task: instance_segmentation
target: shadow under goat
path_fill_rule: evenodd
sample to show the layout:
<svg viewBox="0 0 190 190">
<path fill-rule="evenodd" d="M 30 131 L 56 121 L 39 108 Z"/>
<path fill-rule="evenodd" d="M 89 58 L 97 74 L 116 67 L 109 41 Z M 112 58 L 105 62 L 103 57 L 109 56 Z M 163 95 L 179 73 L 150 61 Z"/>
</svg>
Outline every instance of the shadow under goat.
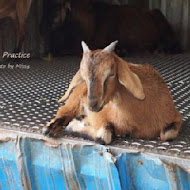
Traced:
<svg viewBox="0 0 190 190">
<path fill-rule="evenodd" d="M 50 121 L 43 129 L 44 135 L 54 136 L 64 130 L 86 136 L 102 144 L 107 144 L 111 143 L 114 135 L 129 135 L 136 138 L 153 138 L 159 136 L 163 142 L 164 141 L 171 140 L 177 137 L 181 126 L 181 115 L 175 107 L 172 97 L 166 84 L 158 72 L 151 66 L 146 64 L 142 65 L 129 63 L 120 58 L 113 52 L 117 43 L 117 40 L 102 50 L 97 50 L 91 51 L 86 44 L 82 41 L 83 52 L 83 56 L 81 61 L 80 68 L 73 78 L 68 89 L 63 97 L 58 102 L 65 102 L 65 105 L 60 107 L 55 118 Z"/>
</svg>

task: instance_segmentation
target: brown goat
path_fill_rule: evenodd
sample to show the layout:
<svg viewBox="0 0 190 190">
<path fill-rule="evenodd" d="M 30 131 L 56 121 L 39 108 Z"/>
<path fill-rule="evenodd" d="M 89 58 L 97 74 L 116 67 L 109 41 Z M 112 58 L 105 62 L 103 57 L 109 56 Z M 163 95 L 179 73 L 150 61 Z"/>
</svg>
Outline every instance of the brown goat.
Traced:
<svg viewBox="0 0 190 190">
<path fill-rule="evenodd" d="M 20 51 L 22 47 L 24 39 L 24 37 L 25 23 L 31 6 L 32 0 L 8 0 L 10 1 L 5 0 L 1 0 L 0 3 L 0 19 L 7 18 L 5 17 L 10 17 L 14 22 L 14 23 L 16 30 L 16 50 L 14 51 Z"/>
<path fill-rule="evenodd" d="M 60 8 L 55 10 L 55 8 L 45 1 L 44 3 L 48 5 L 49 9 L 44 16 L 43 22 L 47 23 L 46 27 L 43 29 L 45 33 L 49 33 L 48 39 L 44 37 L 47 35 L 42 34 L 49 52 L 56 56 L 67 54 L 74 54 L 79 55 L 81 52 L 80 41 L 85 40 L 93 49 L 105 47 L 108 42 L 118 39 L 120 43 L 117 46 L 116 50 L 120 55 L 125 56 L 132 53 L 147 52 L 156 52 L 154 51 L 169 53 L 180 53 L 181 51 L 180 45 L 170 24 L 160 10 L 147 10 L 142 8 L 134 7 L 127 5 L 120 5 L 114 4 L 113 0 L 100 0 L 60 0 L 64 3 L 60 4 Z M 47 26 L 54 20 L 52 34 L 48 28 L 52 28 L 52 26 Z M 55 17 L 53 13 L 49 21 L 47 18 L 51 16 L 50 12 L 55 12 L 56 12 Z M 51 3 L 56 4 L 56 1 L 51 1 Z"/>
<path fill-rule="evenodd" d="M 162 141 L 170 140 L 176 138 L 179 132 L 181 125 L 181 115 L 176 109 L 173 102 L 172 97 L 166 84 L 161 76 L 157 73 L 151 65 L 138 65 L 126 62 L 115 54 L 113 51 L 117 42 L 118 41 L 112 43 L 102 50 L 91 51 L 86 44 L 82 41 L 83 51 L 83 57 L 81 61 L 80 68 L 72 80 L 68 89 L 64 96 L 59 101 L 66 101 L 64 106 L 60 107 L 55 118 L 46 126 L 43 129 L 44 134 L 53 136 L 61 131 L 66 126 L 66 130 L 85 135 L 98 142 L 107 144 L 111 143 L 113 135 L 130 135 L 136 138 L 152 138 L 160 135 Z"/>
</svg>

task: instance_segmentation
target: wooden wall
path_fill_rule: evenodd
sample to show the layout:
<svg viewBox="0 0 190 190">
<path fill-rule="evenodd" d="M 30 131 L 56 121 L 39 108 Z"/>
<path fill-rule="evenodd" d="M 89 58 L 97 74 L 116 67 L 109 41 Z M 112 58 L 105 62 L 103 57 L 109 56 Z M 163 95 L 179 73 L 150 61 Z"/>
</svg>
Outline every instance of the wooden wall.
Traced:
<svg viewBox="0 0 190 190">
<path fill-rule="evenodd" d="M 133 6 L 137 5 L 141 7 L 152 9 L 154 9 L 156 8 L 161 10 L 162 12 L 166 17 L 173 28 L 174 29 L 183 49 L 186 50 L 190 50 L 190 0 L 122 0 L 120 1 L 124 4 L 135 5 Z"/>
<path fill-rule="evenodd" d="M 190 0 L 149 0 L 149 7 L 150 9 L 157 8 L 161 10 L 173 27 L 176 33 L 176 34 L 180 41 L 182 46 L 185 50 L 190 50 Z"/>
</svg>

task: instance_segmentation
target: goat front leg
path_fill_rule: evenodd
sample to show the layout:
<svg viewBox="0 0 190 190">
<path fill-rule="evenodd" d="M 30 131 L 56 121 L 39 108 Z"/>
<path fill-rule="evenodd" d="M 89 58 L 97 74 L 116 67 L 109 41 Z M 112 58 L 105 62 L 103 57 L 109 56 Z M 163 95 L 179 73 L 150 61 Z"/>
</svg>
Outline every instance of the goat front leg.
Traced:
<svg viewBox="0 0 190 190">
<path fill-rule="evenodd" d="M 64 130 L 65 126 L 67 126 L 70 121 L 76 116 L 76 111 L 75 113 L 76 107 L 74 108 L 70 105 L 71 106 L 65 105 L 60 107 L 55 117 L 42 129 L 43 134 L 51 137 L 56 135 Z"/>
<path fill-rule="evenodd" d="M 65 105 L 60 107 L 55 117 L 44 127 L 43 127 L 42 131 L 44 135 L 53 136 L 54 136 L 64 130 L 65 128 L 73 118 L 74 118 L 79 114 L 80 114 L 80 103 L 83 96 L 83 94 L 85 90 L 84 85 L 81 88 L 81 85 L 75 89 L 74 90 L 68 99 L 65 103 Z"/>
<path fill-rule="evenodd" d="M 93 140 L 100 144 L 110 144 L 113 138 L 114 134 L 114 126 L 110 123 L 104 118 L 104 114 L 100 113 L 91 113 L 90 116 L 83 118 L 75 119 L 71 122 L 69 124 L 66 129 L 66 131 L 77 134 L 77 135 L 88 139 Z"/>
</svg>

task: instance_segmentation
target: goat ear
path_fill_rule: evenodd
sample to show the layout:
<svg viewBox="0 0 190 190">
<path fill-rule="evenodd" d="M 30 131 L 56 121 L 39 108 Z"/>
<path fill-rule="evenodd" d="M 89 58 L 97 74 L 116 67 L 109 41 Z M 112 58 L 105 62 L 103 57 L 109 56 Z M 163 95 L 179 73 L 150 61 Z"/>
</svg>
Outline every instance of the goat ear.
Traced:
<svg viewBox="0 0 190 190">
<path fill-rule="evenodd" d="M 143 88 L 141 81 L 138 76 L 134 73 L 133 73 L 129 67 L 129 66 L 126 62 L 121 59 L 119 59 L 118 64 L 118 77 L 119 81 L 129 92 L 133 94 L 134 97 L 140 100 L 142 100 L 146 97 L 145 96 Z"/>
<path fill-rule="evenodd" d="M 78 71 L 73 78 L 69 86 L 69 87 L 65 93 L 63 97 L 58 100 L 59 103 L 64 102 L 68 99 L 73 90 L 80 84 L 84 81 L 81 76 L 80 71 L 79 69 Z"/>
</svg>

